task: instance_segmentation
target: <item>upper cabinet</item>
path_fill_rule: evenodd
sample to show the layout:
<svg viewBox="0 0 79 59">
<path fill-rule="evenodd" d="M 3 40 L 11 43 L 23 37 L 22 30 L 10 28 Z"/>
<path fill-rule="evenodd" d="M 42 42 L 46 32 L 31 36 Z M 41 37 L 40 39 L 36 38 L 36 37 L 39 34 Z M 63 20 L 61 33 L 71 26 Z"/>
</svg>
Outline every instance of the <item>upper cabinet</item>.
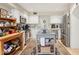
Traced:
<svg viewBox="0 0 79 59">
<path fill-rule="evenodd" d="M 30 15 L 26 22 L 28 24 L 38 24 L 38 16 L 36 15 L 32 15 L 31 17 Z"/>
<path fill-rule="evenodd" d="M 50 24 L 55 24 L 57 23 L 61 24 L 63 19 L 63 17 L 61 16 L 51 16 L 50 19 Z"/>
</svg>

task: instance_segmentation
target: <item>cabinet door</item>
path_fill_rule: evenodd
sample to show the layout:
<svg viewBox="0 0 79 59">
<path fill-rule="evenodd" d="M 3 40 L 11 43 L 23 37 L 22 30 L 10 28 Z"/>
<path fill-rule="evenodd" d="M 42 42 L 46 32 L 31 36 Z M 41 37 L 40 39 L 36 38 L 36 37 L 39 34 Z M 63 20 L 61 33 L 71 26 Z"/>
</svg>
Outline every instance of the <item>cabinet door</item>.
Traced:
<svg viewBox="0 0 79 59">
<path fill-rule="evenodd" d="M 62 23 L 63 27 L 63 31 L 65 32 L 62 33 L 64 41 L 63 43 L 67 46 L 69 47 L 70 45 L 70 16 L 65 15 L 63 21 L 63 25 Z"/>
<path fill-rule="evenodd" d="M 38 16 L 37 16 L 33 15 L 35 16 L 29 16 L 29 19 L 27 21 L 28 24 L 38 24 Z"/>
<path fill-rule="evenodd" d="M 67 43 L 66 44 L 69 48 L 70 44 L 70 16 L 71 15 L 67 16 L 66 23 L 66 33 L 67 37 L 66 35 L 67 42 L 66 40 Z"/>
</svg>

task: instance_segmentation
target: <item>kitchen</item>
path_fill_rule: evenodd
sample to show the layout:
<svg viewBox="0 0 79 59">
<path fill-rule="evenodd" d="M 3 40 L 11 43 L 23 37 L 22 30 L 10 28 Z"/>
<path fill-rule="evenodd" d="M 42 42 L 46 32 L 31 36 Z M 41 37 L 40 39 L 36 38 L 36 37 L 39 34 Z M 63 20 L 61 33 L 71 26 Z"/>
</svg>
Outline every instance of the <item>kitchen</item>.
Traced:
<svg viewBox="0 0 79 59">
<path fill-rule="evenodd" d="M 79 36 L 78 35 L 78 30 L 79 28 L 77 27 L 79 23 L 78 17 L 79 17 L 78 15 L 79 11 L 78 12 L 79 8 L 79 3 L 0 3 L 0 55 L 77 55 L 75 54 L 79 55 L 79 48 L 78 43 L 79 45 L 78 40 Z"/>
</svg>

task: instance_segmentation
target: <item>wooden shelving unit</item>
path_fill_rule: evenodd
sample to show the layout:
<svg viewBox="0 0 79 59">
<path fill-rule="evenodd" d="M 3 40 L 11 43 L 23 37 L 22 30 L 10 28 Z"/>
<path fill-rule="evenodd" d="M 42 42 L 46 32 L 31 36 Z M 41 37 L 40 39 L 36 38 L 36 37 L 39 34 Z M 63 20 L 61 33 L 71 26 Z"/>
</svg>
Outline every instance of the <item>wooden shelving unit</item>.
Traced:
<svg viewBox="0 0 79 59">
<path fill-rule="evenodd" d="M 0 18 L 0 21 L 7 21 L 12 22 L 16 22 L 16 18 Z"/>
<path fill-rule="evenodd" d="M 17 47 L 14 52 L 10 53 L 12 54 L 16 54 L 14 53 L 18 51 L 18 50 L 22 50 L 23 48 L 23 36 L 22 38 L 23 32 L 19 32 L 17 33 L 16 33 L 8 35 L 1 37 L 0 38 L 0 55 L 4 55 L 4 43 L 10 41 L 10 40 L 14 40 L 15 38 L 19 38 L 20 42 L 18 43 L 20 43 L 20 47 Z"/>
<path fill-rule="evenodd" d="M 16 28 L 16 26 L 0 26 L 0 28 Z"/>
<path fill-rule="evenodd" d="M 0 18 L 0 21 L 6 21 L 14 23 L 16 22 L 16 18 Z M 8 25 L 10 26 L 0 26 L 0 28 L 16 28 L 16 26 L 12 25 Z"/>
<path fill-rule="evenodd" d="M 15 49 L 16 50 L 9 54 L 12 55 L 13 55 L 20 50 L 20 47 L 18 47 Z"/>
<path fill-rule="evenodd" d="M 16 47 L 13 51 L 8 54 L 11 55 L 12 55 L 18 52 L 18 51 L 23 49 L 23 32 L 15 32 L 17 33 L 9 34 L 8 34 L 4 36 L 0 37 L 0 55 L 4 55 L 5 54 L 4 51 L 4 44 L 7 42 L 15 40 L 18 38 L 20 42 L 19 41 L 20 45 L 21 46 Z M 15 22 L 16 24 L 16 19 L 14 18 L 0 18 L 0 21 L 3 22 L 9 22 L 14 24 Z M 8 25 L 10 26 L 0 26 L 1 30 L 3 27 L 3 29 L 10 28 L 16 29 L 16 26 L 12 25 Z"/>
</svg>

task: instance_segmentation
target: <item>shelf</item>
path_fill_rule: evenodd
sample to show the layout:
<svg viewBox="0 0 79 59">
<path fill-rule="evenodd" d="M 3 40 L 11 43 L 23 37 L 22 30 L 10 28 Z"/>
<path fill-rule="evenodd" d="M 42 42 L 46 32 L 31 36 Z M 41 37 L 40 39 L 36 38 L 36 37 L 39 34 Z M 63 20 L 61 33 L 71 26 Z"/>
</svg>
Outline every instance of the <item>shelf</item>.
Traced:
<svg viewBox="0 0 79 59">
<path fill-rule="evenodd" d="M 14 55 L 16 52 L 20 50 L 20 46 L 16 48 L 14 52 L 13 50 L 12 54 L 11 52 L 10 55 Z"/>
<path fill-rule="evenodd" d="M 11 34 L 1 37 L 0 36 L 0 41 L 4 42 L 8 42 L 7 41 L 15 39 L 16 37 L 20 37 L 22 34 L 22 32 L 18 32 L 18 33 Z"/>
<path fill-rule="evenodd" d="M 0 26 L 0 28 L 15 28 L 17 26 Z"/>
<path fill-rule="evenodd" d="M 18 46 L 18 47 L 14 49 L 14 50 L 7 54 L 4 55 L 14 55 L 18 50 L 19 52 L 20 46 Z"/>
<path fill-rule="evenodd" d="M 17 20 L 14 18 L 0 18 L 0 21 L 6 21 L 15 22 Z"/>
<path fill-rule="evenodd" d="M 22 50 L 23 48 L 23 34 L 22 36 L 23 32 L 16 32 L 18 33 L 11 34 L 1 37 L 0 38 L 0 55 L 4 55 L 4 43 L 9 41 L 12 40 L 16 40 L 16 38 L 19 38 L 20 42 L 18 43 L 20 43 L 20 47 L 15 48 L 13 52 L 10 54 L 16 54 L 14 53 L 19 51 L 17 50 Z"/>
</svg>

